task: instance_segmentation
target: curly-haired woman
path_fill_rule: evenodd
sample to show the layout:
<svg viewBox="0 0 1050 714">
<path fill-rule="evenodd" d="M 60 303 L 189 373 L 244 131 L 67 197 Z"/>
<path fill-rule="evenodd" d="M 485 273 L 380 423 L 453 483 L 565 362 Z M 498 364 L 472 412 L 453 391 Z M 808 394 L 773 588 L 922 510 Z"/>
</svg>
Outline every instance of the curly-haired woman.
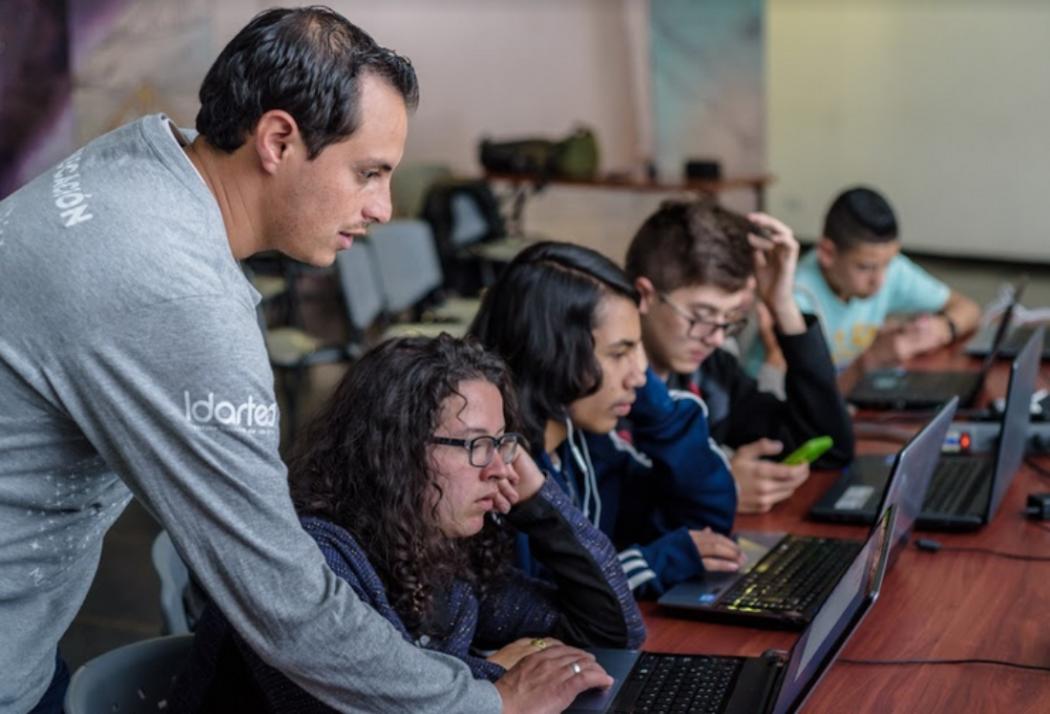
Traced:
<svg viewBox="0 0 1050 714">
<path fill-rule="evenodd" d="M 315 538 L 336 576 L 331 587 L 348 586 L 394 625 L 390 634 L 465 660 L 476 676 L 512 686 L 514 668 L 539 657 L 558 663 L 557 676 L 571 676 L 594 664 L 557 640 L 580 646 L 637 647 L 644 638 L 644 627 L 611 543 L 573 506 L 556 482 L 546 479 L 521 445 L 516 402 L 503 361 L 474 344 L 443 335 L 437 339 L 409 338 L 389 341 L 372 350 L 350 369 L 335 393 L 299 439 L 289 462 L 291 495 L 306 531 Z M 265 663 L 266 654 L 250 650 L 216 609 L 210 606 L 198 627 L 193 657 L 179 687 L 183 710 L 326 711 L 326 707 Z M 514 530 L 527 535 L 534 554 L 553 576 L 553 583 L 532 578 L 510 565 Z M 332 677 L 353 677 L 355 673 L 332 671 Z"/>
</svg>

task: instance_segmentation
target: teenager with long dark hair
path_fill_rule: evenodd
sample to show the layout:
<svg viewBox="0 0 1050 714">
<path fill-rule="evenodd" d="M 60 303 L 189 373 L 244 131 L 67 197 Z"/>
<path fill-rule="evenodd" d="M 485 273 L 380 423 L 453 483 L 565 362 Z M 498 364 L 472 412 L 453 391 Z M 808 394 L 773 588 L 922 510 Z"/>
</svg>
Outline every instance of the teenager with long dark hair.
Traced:
<svg viewBox="0 0 1050 714">
<path fill-rule="evenodd" d="M 610 542 L 574 506 L 558 484 L 545 478 L 522 445 L 515 397 L 504 363 L 475 344 L 444 335 L 436 339 L 408 338 L 386 342 L 368 353 L 350 369 L 333 396 L 296 443 L 289 463 L 291 494 L 305 530 L 316 540 L 330 567 L 364 601 L 386 618 L 403 640 L 465 660 L 476 678 L 495 681 L 500 689 L 511 687 L 521 669 L 545 666 L 552 684 L 598 667 L 589 657 L 559 641 L 581 646 L 638 647 L 645 629 Z M 182 684 L 188 710 L 302 711 L 327 709 L 248 648 L 215 608 L 210 608 L 198 628 L 194 656 Z M 513 533 L 525 533 L 553 581 L 533 579 L 511 565 Z"/>
<path fill-rule="evenodd" d="M 723 456 L 710 441 L 704 404 L 693 394 L 671 392 L 648 368 L 642 345 L 637 291 L 618 266 L 595 251 L 568 243 L 543 242 L 522 251 L 487 292 L 470 331 L 489 349 L 503 356 L 512 372 L 521 402 L 523 430 L 538 464 L 567 490 L 588 519 L 612 538 L 631 586 L 639 595 L 650 596 L 706 570 L 737 571 L 744 560 L 738 547 L 729 537 L 736 505 L 736 490 Z M 614 431 L 618 421 L 630 413 L 634 443 L 628 443 Z M 520 547 L 519 557 L 525 565 L 534 554 Z"/>
</svg>

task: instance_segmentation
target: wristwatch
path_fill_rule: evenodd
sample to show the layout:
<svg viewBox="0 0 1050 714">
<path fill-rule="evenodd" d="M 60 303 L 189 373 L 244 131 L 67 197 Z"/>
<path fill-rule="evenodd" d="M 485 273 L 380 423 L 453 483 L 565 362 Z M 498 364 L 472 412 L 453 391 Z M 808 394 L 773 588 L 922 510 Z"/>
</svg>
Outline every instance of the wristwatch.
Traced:
<svg viewBox="0 0 1050 714">
<path fill-rule="evenodd" d="M 943 318 L 949 330 L 950 338 L 948 344 L 955 342 L 958 336 L 958 329 L 953 319 L 945 312 L 942 311 L 937 314 Z"/>
</svg>

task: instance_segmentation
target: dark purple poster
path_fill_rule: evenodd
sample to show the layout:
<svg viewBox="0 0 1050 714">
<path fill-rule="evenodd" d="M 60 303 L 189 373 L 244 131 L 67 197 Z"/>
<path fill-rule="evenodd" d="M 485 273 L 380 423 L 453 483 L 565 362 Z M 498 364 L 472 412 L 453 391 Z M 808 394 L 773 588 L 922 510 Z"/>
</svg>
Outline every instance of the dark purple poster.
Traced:
<svg viewBox="0 0 1050 714">
<path fill-rule="evenodd" d="M 72 124 L 69 116 L 72 90 L 71 51 L 68 28 L 69 3 L 65 0 L 0 0 L 4 21 L 0 23 L 0 198 L 7 195 L 46 166 L 65 155 L 72 147 Z"/>
</svg>

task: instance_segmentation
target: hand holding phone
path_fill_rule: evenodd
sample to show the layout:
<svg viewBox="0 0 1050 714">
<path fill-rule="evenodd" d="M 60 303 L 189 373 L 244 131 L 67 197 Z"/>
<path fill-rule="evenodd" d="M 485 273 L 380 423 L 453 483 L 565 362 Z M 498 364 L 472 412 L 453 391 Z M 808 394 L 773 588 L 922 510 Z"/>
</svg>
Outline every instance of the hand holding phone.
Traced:
<svg viewBox="0 0 1050 714">
<path fill-rule="evenodd" d="M 833 446 L 833 441 L 831 437 L 827 436 L 821 436 L 808 440 L 791 453 L 784 458 L 781 462 L 787 465 L 797 465 L 805 463 L 811 463 L 817 459 Z"/>
<path fill-rule="evenodd" d="M 783 454 L 784 446 L 782 442 L 766 438 L 738 447 L 731 459 L 730 468 L 738 489 L 738 513 L 765 513 L 778 503 L 790 497 L 809 476 L 809 468 L 807 464 L 791 465 L 772 460 L 778 454 Z"/>
</svg>

